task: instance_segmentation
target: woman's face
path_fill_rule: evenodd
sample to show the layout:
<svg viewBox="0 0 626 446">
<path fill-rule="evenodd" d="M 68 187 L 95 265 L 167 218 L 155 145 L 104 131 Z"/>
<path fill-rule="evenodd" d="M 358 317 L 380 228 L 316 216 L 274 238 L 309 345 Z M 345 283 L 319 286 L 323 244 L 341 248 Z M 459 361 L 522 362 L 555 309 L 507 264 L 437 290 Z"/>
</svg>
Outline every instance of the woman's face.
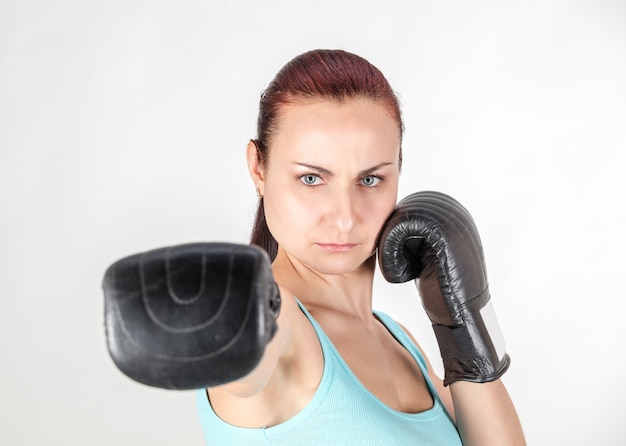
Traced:
<svg viewBox="0 0 626 446">
<path fill-rule="evenodd" d="M 351 272 L 360 266 L 373 254 L 378 235 L 382 226 L 396 204 L 399 178 L 400 132 L 398 124 L 381 104 L 366 99 L 355 99 L 342 102 L 324 100 L 300 102 L 285 107 L 280 115 L 278 129 L 272 141 L 266 165 L 259 169 L 257 185 L 264 196 L 265 214 L 268 226 L 278 244 L 292 259 L 325 274 L 341 274 Z"/>
</svg>

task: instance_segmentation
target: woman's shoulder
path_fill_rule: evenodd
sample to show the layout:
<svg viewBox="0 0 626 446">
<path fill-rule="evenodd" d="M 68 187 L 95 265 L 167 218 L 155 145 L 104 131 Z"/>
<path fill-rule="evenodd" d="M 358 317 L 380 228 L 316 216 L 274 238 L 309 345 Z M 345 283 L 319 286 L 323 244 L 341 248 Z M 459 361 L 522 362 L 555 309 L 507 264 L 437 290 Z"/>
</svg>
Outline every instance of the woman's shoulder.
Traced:
<svg viewBox="0 0 626 446">
<path fill-rule="evenodd" d="M 308 316 L 308 312 L 305 306 L 300 303 L 294 293 L 287 287 L 279 285 L 279 289 L 281 296 L 281 308 L 279 318 L 279 328 L 288 331 L 291 344 L 289 351 L 293 357 L 289 360 L 302 361 L 306 363 L 313 362 L 319 357 L 319 362 L 323 364 L 323 357 L 317 333 L 311 321 Z"/>
</svg>

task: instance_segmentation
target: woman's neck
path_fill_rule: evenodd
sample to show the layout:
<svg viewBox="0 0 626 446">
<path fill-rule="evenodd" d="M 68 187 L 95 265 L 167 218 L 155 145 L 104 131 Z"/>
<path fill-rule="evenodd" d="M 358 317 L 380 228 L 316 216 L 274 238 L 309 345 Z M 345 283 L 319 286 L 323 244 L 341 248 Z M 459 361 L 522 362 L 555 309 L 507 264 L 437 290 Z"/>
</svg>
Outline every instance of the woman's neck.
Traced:
<svg viewBox="0 0 626 446">
<path fill-rule="evenodd" d="M 372 318 L 372 292 L 375 267 L 375 256 L 371 257 L 355 270 L 345 274 L 323 274 L 294 259 L 280 248 L 273 264 L 273 270 L 277 283 L 288 290 L 310 311 L 333 311 L 351 314 L 366 320 Z"/>
</svg>

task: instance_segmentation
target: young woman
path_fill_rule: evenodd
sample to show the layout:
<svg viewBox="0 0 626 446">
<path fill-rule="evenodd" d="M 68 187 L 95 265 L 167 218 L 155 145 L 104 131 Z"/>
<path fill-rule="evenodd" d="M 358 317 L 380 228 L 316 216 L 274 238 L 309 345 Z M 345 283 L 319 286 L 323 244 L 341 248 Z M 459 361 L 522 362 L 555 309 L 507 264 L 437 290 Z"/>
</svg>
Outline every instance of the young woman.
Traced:
<svg viewBox="0 0 626 446">
<path fill-rule="evenodd" d="M 403 128 L 398 101 L 383 74 L 363 58 L 343 51 L 317 50 L 297 56 L 278 73 L 261 98 L 256 139 L 247 144 L 248 168 L 260 199 L 252 241 L 270 254 L 274 279 L 279 287 L 282 305 L 277 321 L 278 330 L 267 347 L 259 366 L 242 379 L 198 392 L 199 413 L 208 444 L 227 445 L 294 444 L 415 445 L 423 444 L 506 445 L 524 444 L 524 437 L 513 405 L 500 379 L 485 383 L 456 381 L 445 387 L 412 337 L 386 315 L 372 311 L 372 294 L 377 241 L 384 224 L 396 205 L 402 157 L 401 147 Z"/>
</svg>

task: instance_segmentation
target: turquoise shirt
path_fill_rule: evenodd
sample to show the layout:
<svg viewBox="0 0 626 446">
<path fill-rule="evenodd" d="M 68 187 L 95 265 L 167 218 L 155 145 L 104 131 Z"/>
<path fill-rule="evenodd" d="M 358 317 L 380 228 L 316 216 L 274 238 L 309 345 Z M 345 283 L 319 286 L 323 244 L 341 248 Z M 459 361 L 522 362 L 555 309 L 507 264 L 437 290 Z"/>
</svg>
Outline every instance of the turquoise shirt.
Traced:
<svg viewBox="0 0 626 446">
<path fill-rule="evenodd" d="M 213 410 L 204 389 L 197 391 L 198 413 L 207 444 L 220 446 L 265 445 L 288 446 L 325 445 L 370 445 L 374 446 L 438 445 L 453 446 L 462 444 L 456 429 L 429 378 L 424 359 L 415 345 L 397 323 L 384 313 L 374 313 L 392 334 L 411 354 L 422 371 L 434 401 L 433 407 L 423 412 L 413 414 L 396 411 L 384 404 L 359 382 L 322 329 L 302 305 L 301 309 L 313 325 L 321 344 L 324 360 L 324 370 L 319 386 L 313 398 L 303 410 L 287 421 L 269 428 L 243 428 L 230 425 L 219 418 Z"/>
</svg>

